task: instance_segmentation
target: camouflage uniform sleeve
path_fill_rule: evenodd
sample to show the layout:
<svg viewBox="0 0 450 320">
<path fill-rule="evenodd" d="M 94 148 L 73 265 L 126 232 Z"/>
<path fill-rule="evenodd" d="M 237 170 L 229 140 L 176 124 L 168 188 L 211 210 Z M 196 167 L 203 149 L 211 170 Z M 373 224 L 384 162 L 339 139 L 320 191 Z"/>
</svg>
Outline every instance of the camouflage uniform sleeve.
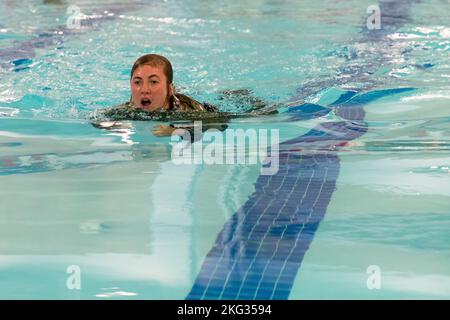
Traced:
<svg viewBox="0 0 450 320">
<path fill-rule="evenodd" d="M 192 98 L 182 94 L 176 94 L 176 98 L 178 98 L 179 104 L 179 109 L 182 111 L 196 111 L 215 112 L 219 112 L 218 108 L 210 104 L 206 103 L 203 104 Z"/>
<path fill-rule="evenodd" d="M 132 106 L 130 102 L 127 102 L 116 106 L 104 109 L 99 109 L 95 110 L 91 113 L 89 117 L 91 121 L 102 121 L 111 119 L 116 117 L 119 115 L 124 114 L 128 111 L 132 109 Z"/>
</svg>

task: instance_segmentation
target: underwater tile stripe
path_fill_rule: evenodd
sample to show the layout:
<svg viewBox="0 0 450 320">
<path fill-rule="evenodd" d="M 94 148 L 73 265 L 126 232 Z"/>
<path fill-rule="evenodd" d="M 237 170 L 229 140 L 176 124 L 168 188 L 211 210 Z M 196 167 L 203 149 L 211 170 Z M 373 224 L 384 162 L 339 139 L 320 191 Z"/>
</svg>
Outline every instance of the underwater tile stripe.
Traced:
<svg viewBox="0 0 450 320">
<path fill-rule="evenodd" d="M 365 134 L 369 127 L 364 120 L 365 113 L 363 109 L 364 104 L 389 95 L 411 91 L 414 88 L 400 88 L 398 89 L 379 90 L 358 95 L 342 104 L 336 105 L 336 113 L 347 120 L 321 123 L 303 135 L 284 142 L 279 145 L 279 170 L 274 176 L 259 176 L 255 184 L 255 191 L 248 200 L 232 217 L 224 226 L 207 256 L 187 299 L 259 299 L 287 299 L 304 256 L 325 213 L 335 188 L 341 162 L 335 152 L 336 148 Z"/>
<path fill-rule="evenodd" d="M 333 192 L 339 172 L 339 159 L 332 150 L 335 144 L 351 140 L 365 133 L 365 129 L 354 130 L 354 126 L 346 122 L 323 124 L 330 132 L 323 132 L 317 127 L 301 137 L 290 140 L 280 144 L 280 164 L 278 173 L 272 176 L 261 176 L 257 179 L 254 192 L 249 199 L 233 216 L 225 225 L 219 234 L 213 247 L 208 254 L 192 289 L 186 299 L 287 299 L 301 262 L 325 213 Z M 298 151 L 298 145 L 313 147 L 316 142 L 327 142 L 321 148 L 328 147 L 328 152 L 312 151 L 312 155 L 302 154 Z"/>
<path fill-rule="evenodd" d="M 335 188 L 341 162 L 334 149 L 367 133 L 368 125 L 364 121 L 365 112 L 362 105 L 388 95 L 414 90 L 412 87 L 388 90 L 380 90 L 358 95 L 352 91 L 346 92 L 335 102 L 328 107 L 308 105 L 306 110 L 299 108 L 298 113 L 293 115 L 292 120 L 322 116 L 333 108 L 338 116 L 342 117 L 344 121 L 322 123 L 303 135 L 280 144 L 279 171 L 274 176 L 259 176 L 255 185 L 255 191 L 248 200 L 232 217 L 225 225 L 217 238 L 213 247 L 207 255 L 191 290 L 185 299 L 259 299 L 288 299 L 293 284 L 305 254 L 325 213 Z"/>
<path fill-rule="evenodd" d="M 328 153 L 308 155 L 303 155 L 287 150 L 280 157 L 280 170 L 275 176 L 260 176 L 256 182 L 255 191 L 245 205 L 233 216 L 220 233 L 213 248 L 207 256 L 188 299 L 287 299 L 300 264 L 318 226 L 324 215 L 334 189 L 339 170 L 339 160 L 336 155 Z"/>
<path fill-rule="evenodd" d="M 225 225 L 219 234 L 213 247 L 207 256 L 194 285 L 187 299 L 287 299 L 301 262 L 325 213 L 333 192 L 339 171 L 339 158 L 332 151 L 336 145 L 359 137 L 367 131 L 365 123 L 357 125 L 349 121 L 324 123 L 300 137 L 289 140 L 280 144 L 280 163 L 278 173 L 272 176 L 259 176 L 255 185 L 255 191 L 248 200 L 232 217 Z M 298 146 L 310 148 L 312 154 L 301 154 Z M 319 141 L 321 150 L 326 149 L 326 152 L 317 152 L 316 148 Z M 358 112 L 357 108 L 352 108 L 353 112 Z"/>
</svg>

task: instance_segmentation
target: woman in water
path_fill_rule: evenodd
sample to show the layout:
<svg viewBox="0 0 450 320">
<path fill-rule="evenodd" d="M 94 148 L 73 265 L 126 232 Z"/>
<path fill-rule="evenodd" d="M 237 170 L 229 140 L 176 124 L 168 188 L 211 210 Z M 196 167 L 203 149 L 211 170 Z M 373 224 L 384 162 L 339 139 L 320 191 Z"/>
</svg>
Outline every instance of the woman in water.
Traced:
<svg viewBox="0 0 450 320">
<path fill-rule="evenodd" d="M 227 126 L 222 124 L 218 126 L 211 125 L 212 122 L 225 122 L 234 114 L 220 112 L 216 107 L 206 103 L 201 103 L 190 97 L 175 92 L 173 81 L 173 70 L 170 61 L 161 55 L 153 54 L 149 54 L 139 57 L 132 66 L 130 83 L 131 91 L 131 97 L 129 101 L 121 105 L 99 112 L 102 117 L 114 121 L 98 122 L 93 125 L 99 128 L 116 128 L 122 125 L 118 120 L 154 120 L 159 121 L 172 120 L 202 120 L 210 123 L 204 129 L 213 128 L 224 130 Z M 171 125 L 156 125 L 152 133 L 158 136 L 171 135 L 176 128 L 191 128 L 192 124 L 185 124 L 175 123 Z M 252 96 L 249 101 L 249 90 L 240 90 L 223 92 L 224 95 L 245 98 L 257 109 L 266 106 L 264 102 Z M 97 121 L 98 113 L 93 117 Z"/>
</svg>

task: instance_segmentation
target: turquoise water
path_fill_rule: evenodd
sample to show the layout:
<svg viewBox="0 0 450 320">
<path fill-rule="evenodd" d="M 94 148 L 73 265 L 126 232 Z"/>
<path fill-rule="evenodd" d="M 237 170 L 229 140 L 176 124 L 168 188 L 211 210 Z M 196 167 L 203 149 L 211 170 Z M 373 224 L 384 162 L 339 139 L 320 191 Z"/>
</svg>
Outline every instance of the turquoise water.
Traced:
<svg viewBox="0 0 450 320">
<path fill-rule="evenodd" d="M 339 148 L 340 172 L 332 198 L 293 283 L 289 299 L 448 299 L 450 295 L 450 215 L 450 145 L 449 76 L 450 29 L 447 14 L 450 4 L 444 0 L 412 3 L 405 23 L 385 33 L 385 42 L 367 41 L 366 10 L 372 1 L 323 2 L 303 1 L 164 1 L 125 3 L 76 1 L 82 12 L 91 15 L 91 24 L 71 33 L 65 29 L 68 4 L 63 1 L 50 4 L 35 1 L 23 6 L 10 1 L 0 1 L 0 299 L 184 299 L 191 289 L 204 260 L 225 223 L 245 203 L 254 190 L 261 165 L 176 165 L 170 161 L 170 139 L 152 136 L 153 122 L 136 122 L 128 129 L 107 132 L 93 128 L 85 118 L 93 110 L 121 103 L 129 98 L 129 71 L 136 57 L 151 52 L 165 55 L 173 62 L 175 86 L 182 92 L 218 105 L 223 111 L 245 111 L 247 107 L 218 100 L 220 90 L 247 88 L 268 102 L 281 103 L 301 99 L 324 106 L 334 101 L 344 89 L 367 93 L 377 89 L 412 87 L 414 91 L 393 95 L 363 105 L 369 132 Z M 302 135 L 320 123 L 342 119 L 334 112 L 309 120 L 290 121 L 283 115 L 233 120 L 229 129 L 279 129 L 280 142 Z M 381 289 L 367 289 L 367 268 L 373 264 L 381 269 Z M 67 267 L 74 265 L 81 269 L 81 289 L 69 289 Z"/>
</svg>

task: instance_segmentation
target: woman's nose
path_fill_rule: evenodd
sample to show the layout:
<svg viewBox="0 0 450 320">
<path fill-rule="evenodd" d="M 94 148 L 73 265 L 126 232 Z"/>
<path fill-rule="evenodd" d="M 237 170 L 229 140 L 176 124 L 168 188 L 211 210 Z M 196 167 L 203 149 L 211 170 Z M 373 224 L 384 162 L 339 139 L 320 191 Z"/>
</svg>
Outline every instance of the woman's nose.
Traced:
<svg viewBox="0 0 450 320">
<path fill-rule="evenodd" d="M 148 93 L 150 93 L 151 89 L 150 91 L 150 84 L 148 83 L 144 83 L 141 87 L 141 94 Z"/>
</svg>

